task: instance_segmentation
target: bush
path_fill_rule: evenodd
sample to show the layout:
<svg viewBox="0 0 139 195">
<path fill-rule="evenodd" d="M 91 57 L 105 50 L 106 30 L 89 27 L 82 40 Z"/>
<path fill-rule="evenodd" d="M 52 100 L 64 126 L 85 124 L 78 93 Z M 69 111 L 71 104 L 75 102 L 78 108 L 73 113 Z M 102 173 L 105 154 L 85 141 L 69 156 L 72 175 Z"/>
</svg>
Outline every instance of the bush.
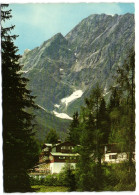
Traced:
<svg viewBox="0 0 139 195">
<path fill-rule="evenodd" d="M 40 178 L 40 176 L 30 176 L 30 185 L 43 185 L 44 183 L 44 178 Z"/>
<path fill-rule="evenodd" d="M 95 185 L 96 187 L 95 167 L 96 166 L 92 165 L 92 172 L 88 172 L 88 174 L 84 175 L 79 174 L 80 169 L 75 169 L 75 170 L 67 164 L 64 168 L 59 174 L 47 175 L 46 174 L 45 178 L 40 178 L 40 176 L 30 177 L 30 182 L 31 186 L 34 185 L 56 186 L 63 186 L 68 187 L 68 191 L 76 191 L 78 187 L 78 191 L 84 191 L 82 185 L 90 185 L 90 191 L 96 191 Z M 135 167 L 134 163 L 130 168 L 128 162 L 124 162 L 122 163 L 117 164 L 113 164 L 107 165 L 109 164 L 103 164 L 102 167 L 102 177 L 100 180 L 99 187 L 101 187 L 99 191 L 134 191 L 135 189 Z M 84 181 L 82 180 L 84 177 Z M 78 186 L 76 186 L 76 182 L 77 184 Z"/>
<path fill-rule="evenodd" d="M 76 189 L 75 173 L 75 171 L 73 167 L 69 164 L 67 163 L 60 174 L 61 177 L 60 178 L 61 181 L 64 185 L 65 186 L 69 188 L 69 191 L 75 191 Z"/>
<path fill-rule="evenodd" d="M 64 180 L 63 173 L 59 173 L 61 174 L 46 175 L 45 178 L 41 178 L 41 176 L 38 176 L 30 177 L 30 184 L 33 185 L 38 185 L 53 186 L 65 186 L 65 182 Z"/>
<path fill-rule="evenodd" d="M 30 184 L 33 185 L 37 185 L 54 186 L 65 186 L 69 188 L 69 191 L 75 191 L 75 175 L 73 167 L 69 166 L 68 165 L 67 163 L 66 165 L 63 169 L 59 174 L 47 175 L 46 174 L 45 178 L 40 178 L 43 176 L 38 176 L 30 177 Z"/>
<path fill-rule="evenodd" d="M 111 166 L 106 166 L 105 169 L 105 184 L 104 191 L 134 191 L 135 189 L 136 184 L 135 181 L 135 165 L 133 164 L 130 168 L 128 162 L 122 162 L 124 163 L 114 164 L 109 165 Z"/>
</svg>

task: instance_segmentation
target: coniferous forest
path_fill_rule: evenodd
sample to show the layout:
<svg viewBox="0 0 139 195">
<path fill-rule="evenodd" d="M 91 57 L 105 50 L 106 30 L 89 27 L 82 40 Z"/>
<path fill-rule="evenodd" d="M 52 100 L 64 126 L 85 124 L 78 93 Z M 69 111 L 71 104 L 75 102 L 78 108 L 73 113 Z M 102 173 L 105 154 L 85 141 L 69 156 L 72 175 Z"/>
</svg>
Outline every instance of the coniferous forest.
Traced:
<svg viewBox="0 0 139 195">
<path fill-rule="evenodd" d="M 83 191 L 102 191 L 106 190 L 108 191 L 112 190 L 121 191 L 131 191 L 135 189 L 135 162 L 133 162 L 133 154 L 135 150 L 135 79 L 135 70 L 134 72 L 135 64 L 135 55 L 133 50 L 132 50 L 127 60 L 124 64 L 122 68 L 117 69 L 118 74 L 117 81 L 117 85 L 111 88 L 111 94 L 110 99 L 107 106 L 103 96 L 101 88 L 97 85 L 92 91 L 90 97 L 85 100 L 85 105 L 82 110 L 79 116 L 77 112 L 73 115 L 73 120 L 70 126 L 69 131 L 69 140 L 81 146 L 77 149 L 80 155 L 79 162 L 77 168 L 77 186 Z M 107 144 L 113 144 L 115 142 L 120 152 L 126 151 L 128 153 L 129 157 L 128 161 L 117 165 L 113 165 L 109 166 L 101 162 L 103 154 L 103 146 Z"/>
<path fill-rule="evenodd" d="M 127 58 L 123 61 L 122 65 L 116 67 L 116 71 L 113 75 L 113 79 L 115 80 L 115 84 L 109 87 L 109 97 L 105 97 L 103 87 L 98 81 L 94 86 L 92 83 L 91 93 L 84 98 L 84 103 L 80 105 L 80 109 L 74 112 L 73 117 L 68 126 L 64 140 L 75 145 L 73 152 L 78 153 L 78 160 L 75 169 L 67 163 L 59 174 L 47 174 L 42 178 L 37 178 L 30 177 L 30 171 L 36 166 L 39 161 L 39 157 L 44 143 L 57 144 L 60 137 L 55 128 L 44 134 L 44 142 L 39 142 L 36 136 L 38 126 L 35 114 L 40 109 L 35 100 L 36 99 L 29 87 L 30 80 L 26 78 L 22 71 L 23 67 L 20 63 L 21 56 L 17 53 L 18 49 L 15 45 L 14 41 L 19 36 L 11 34 L 15 26 L 5 26 L 6 21 L 10 20 L 12 13 L 7 4 L 1 5 L 1 45 L 2 67 L 2 105 L 3 115 L 2 119 L 3 131 L 3 184 L 4 192 L 27 192 L 40 191 L 41 186 L 45 186 L 45 192 L 52 186 L 53 191 L 78 191 L 82 192 L 87 191 L 135 191 L 136 185 L 135 175 L 136 173 L 135 146 L 135 55 L 134 46 L 127 51 Z M 106 163 L 104 160 L 104 146 L 114 145 L 121 154 L 126 152 L 128 159 L 119 163 Z"/>
</svg>

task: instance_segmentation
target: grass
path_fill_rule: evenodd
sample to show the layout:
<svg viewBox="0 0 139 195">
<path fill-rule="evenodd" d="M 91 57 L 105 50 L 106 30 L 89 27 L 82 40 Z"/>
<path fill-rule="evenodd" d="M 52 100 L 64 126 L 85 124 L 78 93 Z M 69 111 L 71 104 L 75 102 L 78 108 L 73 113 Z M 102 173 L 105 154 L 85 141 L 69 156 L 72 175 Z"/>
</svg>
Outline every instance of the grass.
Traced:
<svg viewBox="0 0 139 195">
<path fill-rule="evenodd" d="M 68 192 L 68 188 L 63 186 L 50 186 L 38 185 L 34 185 L 36 186 L 32 186 L 32 189 L 36 192 Z"/>
</svg>

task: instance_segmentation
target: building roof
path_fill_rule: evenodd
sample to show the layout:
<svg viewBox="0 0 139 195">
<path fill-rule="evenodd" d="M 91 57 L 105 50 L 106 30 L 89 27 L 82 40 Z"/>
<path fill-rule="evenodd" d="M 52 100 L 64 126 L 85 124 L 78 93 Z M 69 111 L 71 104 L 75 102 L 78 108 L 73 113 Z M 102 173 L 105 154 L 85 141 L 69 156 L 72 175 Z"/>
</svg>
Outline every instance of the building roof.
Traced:
<svg viewBox="0 0 139 195">
<path fill-rule="evenodd" d="M 66 153 L 54 152 L 49 153 L 54 156 L 79 156 L 79 154 L 77 153 Z"/>
<path fill-rule="evenodd" d="M 43 147 L 52 147 L 52 148 L 56 147 L 60 145 L 62 146 L 66 144 L 68 144 L 72 146 L 74 146 L 76 145 L 68 141 L 63 142 L 61 143 L 62 142 L 54 144 L 48 143 L 44 143 Z"/>
<path fill-rule="evenodd" d="M 107 153 L 104 155 L 117 155 L 119 153 Z"/>
<path fill-rule="evenodd" d="M 43 144 L 46 146 L 52 146 L 52 144 L 48 143 Z"/>
<path fill-rule="evenodd" d="M 69 146 L 75 146 L 75 144 L 68 141 L 65 141 L 65 142 L 54 144 L 52 148 L 58 146 L 62 145 L 60 146 L 62 146 L 66 144 L 69 144 Z"/>
</svg>

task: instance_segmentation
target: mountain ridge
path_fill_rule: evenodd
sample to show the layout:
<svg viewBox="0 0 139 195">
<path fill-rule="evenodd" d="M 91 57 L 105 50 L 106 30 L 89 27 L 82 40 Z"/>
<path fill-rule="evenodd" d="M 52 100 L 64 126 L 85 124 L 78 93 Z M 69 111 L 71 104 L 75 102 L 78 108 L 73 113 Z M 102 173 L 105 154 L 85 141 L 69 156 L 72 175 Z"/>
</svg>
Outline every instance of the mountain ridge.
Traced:
<svg viewBox="0 0 139 195">
<path fill-rule="evenodd" d="M 98 15 L 99 14 L 94 14 L 84 19 L 68 33 L 65 37 L 60 33 L 58 33 L 50 39 L 46 41 L 39 47 L 37 47 L 30 51 L 25 51 L 19 63 L 24 64 L 23 70 L 25 75 L 30 81 L 28 86 L 31 90 L 33 95 L 37 96 L 36 101 L 37 104 L 46 109 L 53 114 L 56 113 L 66 113 L 70 118 L 77 109 L 79 111 L 81 105 L 83 105 L 84 100 L 90 93 L 92 89 L 98 82 L 104 91 L 104 95 L 108 95 L 110 85 L 114 85 L 114 81 L 113 77 L 116 73 L 116 69 L 118 66 L 122 66 L 131 48 L 134 47 L 135 36 L 134 27 L 135 23 L 133 14 L 116 15 L 112 16 L 104 14 Z M 82 91 L 80 97 L 78 97 L 78 91 Z M 67 104 L 62 100 L 64 99 L 69 102 Z M 77 94 L 77 99 L 75 95 L 75 94 Z"/>
</svg>

